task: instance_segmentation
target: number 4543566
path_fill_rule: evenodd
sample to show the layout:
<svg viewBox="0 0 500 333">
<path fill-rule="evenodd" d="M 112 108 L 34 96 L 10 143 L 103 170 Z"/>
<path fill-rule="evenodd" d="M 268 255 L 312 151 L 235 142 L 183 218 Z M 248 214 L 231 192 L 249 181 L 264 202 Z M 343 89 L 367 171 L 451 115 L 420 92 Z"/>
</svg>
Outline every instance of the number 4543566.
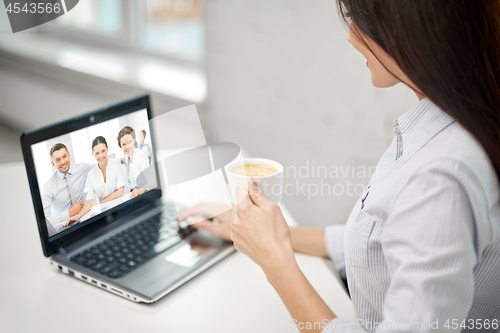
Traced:
<svg viewBox="0 0 500 333">
<path fill-rule="evenodd" d="M 499 323 L 497 318 L 492 320 L 488 319 L 473 319 L 463 320 L 459 323 L 457 319 L 449 319 L 445 321 L 444 327 L 448 329 L 458 329 L 459 327 L 463 329 L 467 328 L 475 330 L 488 329 L 493 329 L 495 330 L 499 328 Z"/>
<path fill-rule="evenodd" d="M 58 3 L 51 4 L 53 3 L 25 3 L 23 7 L 21 8 L 19 3 L 9 3 L 6 9 L 7 13 L 14 13 L 16 14 L 21 12 L 34 14 L 37 13 L 59 13 L 61 10 L 61 5 Z"/>
</svg>

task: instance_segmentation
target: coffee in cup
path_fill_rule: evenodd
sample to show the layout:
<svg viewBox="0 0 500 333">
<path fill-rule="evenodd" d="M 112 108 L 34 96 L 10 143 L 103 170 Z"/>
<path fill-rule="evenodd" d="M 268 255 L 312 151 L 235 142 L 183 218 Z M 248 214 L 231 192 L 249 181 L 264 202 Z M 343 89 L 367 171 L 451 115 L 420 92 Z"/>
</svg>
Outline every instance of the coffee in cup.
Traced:
<svg viewBox="0 0 500 333">
<path fill-rule="evenodd" d="M 270 165 L 261 163 L 246 163 L 246 164 L 234 166 L 229 172 L 242 176 L 254 177 L 269 176 L 278 173 L 279 171 L 278 169 Z"/>
<path fill-rule="evenodd" d="M 269 200 L 277 203 L 281 200 L 283 191 L 283 166 L 279 163 L 273 160 L 258 158 L 250 158 L 232 162 L 225 167 L 227 179 L 228 180 L 232 198 L 231 200 L 233 203 L 237 203 L 235 194 L 238 186 L 242 186 L 246 187 L 250 178 L 253 178 L 257 183 L 263 195 Z"/>
</svg>

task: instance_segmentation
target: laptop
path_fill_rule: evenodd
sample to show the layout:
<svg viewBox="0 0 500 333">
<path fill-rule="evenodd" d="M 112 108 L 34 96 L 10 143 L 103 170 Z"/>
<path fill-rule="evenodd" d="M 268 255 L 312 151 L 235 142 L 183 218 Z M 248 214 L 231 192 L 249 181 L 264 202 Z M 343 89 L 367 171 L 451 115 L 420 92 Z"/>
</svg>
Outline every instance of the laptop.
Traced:
<svg viewBox="0 0 500 333">
<path fill-rule="evenodd" d="M 202 230 L 196 230 L 183 221 L 178 222 L 175 206 L 162 199 L 162 192 L 155 158 L 156 154 L 153 131 L 149 124 L 151 109 L 148 94 L 23 134 L 21 142 L 43 253 L 57 270 L 96 287 L 135 302 L 153 303 L 235 251 L 233 245 Z M 147 152 L 140 151 L 136 134 L 143 130 L 147 133 L 145 141 L 151 148 L 147 151 L 152 155 L 145 159 Z"/>
</svg>

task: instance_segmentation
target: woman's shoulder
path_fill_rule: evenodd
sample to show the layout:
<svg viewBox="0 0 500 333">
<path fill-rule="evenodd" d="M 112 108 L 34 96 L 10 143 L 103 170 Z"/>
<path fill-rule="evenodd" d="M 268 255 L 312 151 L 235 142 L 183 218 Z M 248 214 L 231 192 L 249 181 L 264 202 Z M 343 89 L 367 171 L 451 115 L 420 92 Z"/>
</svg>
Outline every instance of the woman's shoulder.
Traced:
<svg viewBox="0 0 500 333">
<path fill-rule="evenodd" d="M 115 158 L 109 158 L 108 160 L 108 164 L 111 166 L 115 167 L 120 165 L 121 163 L 121 159 Z"/>
<path fill-rule="evenodd" d="M 140 149 L 139 148 L 135 148 L 134 151 L 134 158 L 144 159 L 148 159 L 148 158 L 147 154 Z"/>
<path fill-rule="evenodd" d="M 96 163 L 97 164 L 93 164 L 89 169 L 89 174 L 93 174 L 97 172 L 101 172 L 100 171 L 98 164 Z"/>
<path fill-rule="evenodd" d="M 88 178 L 91 182 L 96 180 L 101 172 L 101 171 L 98 166 L 98 164 L 95 164 L 90 167 L 90 168 L 87 175 Z"/>
<path fill-rule="evenodd" d="M 454 122 L 442 138 L 438 137 L 433 144 L 441 148 L 435 150 L 440 159 L 447 159 L 455 161 L 458 164 L 465 166 L 473 172 L 479 174 L 490 173 L 494 173 L 494 169 L 486 152 L 482 146 L 471 133 L 458 123 Z"/>
<path fill-rule="evenodd" d="M 482 145 L 477 141 L 473 135 L 457 122 L 454 122 L 443 131 L 438 134 L 431 140 L 416 154 L 421 162 L 420 169 L 426 169 L 434 172 L 438 172 L 445 176 L 453 178 L 464 187 L 482 192 L 486 200 L 492 202 L 498 201 L 499 195 L 499 182 L 492 164 Z"/>
</svg>

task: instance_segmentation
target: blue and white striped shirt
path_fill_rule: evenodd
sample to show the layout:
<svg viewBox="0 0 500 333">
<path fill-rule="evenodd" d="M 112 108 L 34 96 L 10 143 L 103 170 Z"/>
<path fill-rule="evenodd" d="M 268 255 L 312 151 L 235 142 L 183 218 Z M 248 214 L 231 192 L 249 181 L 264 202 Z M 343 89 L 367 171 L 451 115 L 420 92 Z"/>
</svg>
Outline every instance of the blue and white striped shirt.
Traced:
<svg viewBox="0 0 500 333">
<path fill-rule="evenodd" d="M 498 180 L 489 159 L 481 146 L 464 128 L 426 97 L 394 122 L 395 137 L 377 165 L 377 170 L 352 211 L 346 225 L 335 225 L 326 228 L 325 241 L 329 255 L 340 274 L 346 276 L 352 300 L 358 315 L 358 324 L 353 324 L 341 318 L 333 319 L 323 332 L 387 332 L 438 331 L 448 332 L 465 331 L 481 331 L 488 327 L 493 331 L 500 331 L 500 204 Z"/>
</svg>

